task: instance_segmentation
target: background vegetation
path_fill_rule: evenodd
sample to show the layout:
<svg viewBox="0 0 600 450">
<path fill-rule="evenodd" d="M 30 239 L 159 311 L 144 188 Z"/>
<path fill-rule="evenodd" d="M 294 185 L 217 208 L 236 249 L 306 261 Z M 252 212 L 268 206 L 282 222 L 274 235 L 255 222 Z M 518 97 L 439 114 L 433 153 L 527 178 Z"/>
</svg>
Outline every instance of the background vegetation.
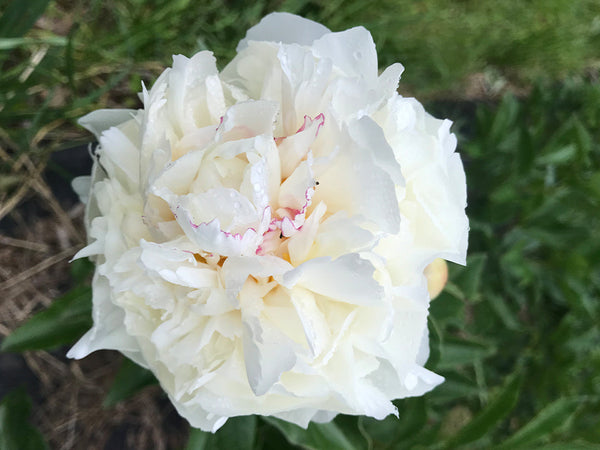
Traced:
<svg viewBox="0 0 600 450">
<path fill-rule="evenodd" d="M 300 0 L 244 2 L 240 1 L 80 0 L 0 0 L 0 334 L 4 351 L 23 352 L 23 357 L 0 353 L 0 449 L 17 448 L 209 448 L 272 449 L 297 446 L 318 449 L 491 448 L 600 449 L 600 99 L 600 4 L 595 0 L 458 0 L 383 0 L 372 6 L 358 0 L 320 2 Z M 416 96 L 435 114 L 453 119 L 467 173 L 471 230 L 468 267 L 451 267 L 451 279 L 444 293 L 431 304 L 432 354 L 427 366 L 448 379 L 442 386 L 422 398 L 396 401 L 401 417 L 377 421 L 362 417 L 340 417 L 328 425 L 312 425 L 306 430 L 268 418 L 245 417 L 232 420 L 216 435 L 188 431 L 186 424 L 178 418 L 146 372 L 106 351 L 82 363 L 65 361 L 64 350 L 90 324 L 89 264 L 64 264 L 83 241 L 79 219 L 82 210 L 60 191 L 60 179 L 86 169 L 58 156 L 91 137 L 73 124 L 76 118 L 91 110 L 106 107 L 137 107 L 141 80 L 149 86 L 175 53 L 190 55 L 203 48 L 213 50 L 222 68 L 233 55 L 238 39 L 267 12 L 284 9 L 318 21 L 336 31 L 362 24 L 374 34 L 382 67 L 399 60 L 407 67 L 399 91 Z M 26 387 L 15 390 L 10 374 L 14 365 Z M 29 416 L 31 430 L 22 431 Z M 30 322 L 26 319 L 49 305 Z"/>
</svg>

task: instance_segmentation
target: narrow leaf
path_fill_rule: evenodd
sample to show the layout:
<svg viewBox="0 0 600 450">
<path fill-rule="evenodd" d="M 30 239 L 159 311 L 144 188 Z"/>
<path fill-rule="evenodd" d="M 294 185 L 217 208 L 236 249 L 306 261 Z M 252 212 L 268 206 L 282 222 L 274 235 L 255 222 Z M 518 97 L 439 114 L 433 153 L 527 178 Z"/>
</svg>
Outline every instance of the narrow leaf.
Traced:
<svg viewBox="0 0 600 450">
<path fill-rule="evenodd" d="M 472 442 L 482 437 L 489 431 L 495 427 L 510 413 L 517 403 L 521 387 L 522 379 L 520 376 L 513 376 L 508 378 L 503 388 L 488 405 L 452 438 L 448 442 L 448 447 L 454 447 Z"/>
<path fill-rule="evenodd" d="M 581 397 L 570 397 L 566 398 L 560 398 L 544 408 L 530 421 L 505 441 L 501 444 L 500 448 L 518 448 L 531 445 L 554 432 L 562 425 L 568 422 L 569 418 L 574 414 L 581 401 Z"/>
<path fill-rule="evenodd" d="M 21 388 L 13 391 L 5 396 L 0 403 L 0 449 L 5 450 L 30 450 L 47 449 L 48 447 L 39 431 L 28 422 L 31 408 L 31 402 L 24 389 Z"/>
<path fill-rule="evenodd" d="M 61 297 L 55 300 L 49 308 L 35 315 L 27 322 L 15 330 L 2 342 L 1 350 L 6 351 L 45 350 L 54 348 L 71 343 L 81 336 L 84 332 L 92 326 L 92 319 L 91 314 L 92 308 L 91 295 L 91 288 L 87 286 L 80 286 L 70 291 Z"/>
<path fill-rule="evenodd" d="M 333 450 L 351 450 L 356 448 L 346 437 L 334 421 L 326 424 L 310 423 L 306 430 L 298 426 L 282 420 L 270 417 L 262 417 L 265 421 L 279 430 L 291 444 L 302 446 L 304 448 L 318 450 L 322 449 Z"/>
<path fill-rule="evenodd" d="M 496 352 L 496 348 L 492 345 L 486 342 L 462 339 L 453 337 L 451 338 L 446 338 L 441 346 L 441 356 L 436 368 L 441 370 L 446 369 L 455 369 L 458 365 L 470 364 L 483 359 L 492 355 Z"/>
<path fill-rule="evenodd" d="M 191 429 L 188 443 L 185 450 L 227 450 L 231 449 L 242 450 L 253 450 L 256 437 L 256 432 L 257 420 L 255 415 L 229 418 L 223 427 L 221 427 L 215 434 L 196 429 Z"/>
<path fill-rule="evenodd" d="M 120 368 L 110 389 L 103 402 L 103 407 L 111 407 L 124 400 L 132 396 L 148 385 L 156 384 L 157 380 L 149 370 L 141 367 L 125 357 Z"/>
<path fill-rule="evenodd" d="M 184 450 L 208 450 L 209 446 L 208 445 L 213 434 L 194 428 L 190 428 L 190 434 L 187 445 Z"/>
<path fill-rule="evenodd" d="M 214 436 L 217 445 L 209 446 L 211 449 L 216 448 L 224 450 L 232 449 L 241 450 L 253 450 L 256 437 L 256 430 L 257 420 L 255 415 L 250 416 L 245 416 L 235 417 L 228 419 L 224 426 L 215 433 Z"/>
<path fill-rule="evenodd" d="M 38 18 L 42 15 L 49 3 L 49 0 L 29 0 L 25 1 L 19 0 L 12 0 L 8 5 L 0 17 L 0 37 L 10 38 L 23 36 L 32 27 Z"/>
<path fill-rule="evenodd" d="M 468 300 L 475 300 L 480 288 L 481 281 L 487 259 L 487 255 L 484 253 L 476 253 L 469 256 L 467 260 L 467 267 L 461 269 L 459 273 L 453 281 L 461 290 Z"/>
</svg>

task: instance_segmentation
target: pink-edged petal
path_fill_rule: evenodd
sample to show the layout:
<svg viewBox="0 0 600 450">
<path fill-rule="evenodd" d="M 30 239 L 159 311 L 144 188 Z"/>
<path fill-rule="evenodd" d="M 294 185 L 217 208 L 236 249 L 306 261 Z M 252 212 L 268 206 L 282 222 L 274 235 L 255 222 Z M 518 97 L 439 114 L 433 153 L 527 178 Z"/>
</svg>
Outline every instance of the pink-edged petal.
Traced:
<svg viewBox="0 0 600 450">
<path fill-rule="evenodd" d="M 279 192 L 279 199 L 278 203 L 280 207 L 296 211 L 297 214 L 303 211 L 310 203 L 315 184 L 314 177 L 312 170 L 312 159 L 303 161 L 281 185 Z"/>
<path fill-rule="evenodd" d="M 311 250 L 320 225 L 321 220 L 326 211 L 326 204 L 320 203 L 314 210 L 307 220 L 303 223 L 302 228 L 292 235 L 291 236 L 288 241 L 288 251 L 290 260 L 294 266 L 297 266 L 306 260 Z"/>
<path fill-rule="evenodd" d="M 245 38 L 241 40 L 237 47 L 236 51 L 239 52 L 246 48 L 249 41 L 265 41 L 280 42 L 284 44 L 297 44 L 310 46 L 317 39 L 330 32 L 328 28 L 316 22 L 289 13 L 281 12 L 274 12 L 264 17 L 258 24 L 247 31 Z"/>
<path fill-rule="evenodd" d="M 239 234 L 250 228 L 258 229 L 264 213 L 264 209 L 259 211 L 248 198 L 235 189 L 227 188 L 215 188 L 204 192 L 186 195 L 178 197 L 176 205 L 188 211 L 196 224 L 210 222 L 214 220 L 218 220 L 222 230 L 232 234 Z"/>
<path fill-rule="evenodd" d="M 222 230 L 218 218 L 209 222 L 195 223 L 192 214 L 186 209 L 178 204 L 173 211 L 177 221 L 188 238 L 198 246 L 202 250 L 206 252 L 224 256 L 254 255 L 262 239 L 262 234 L 268 227 L 270 220 L 270 213 L 267 207 L 263 215 L 262 222 L 258 225 L 258 229 L 250 228 L 242 233 L 232 234 Z"/>
<path fill-rule="evenodd" d="M 288 178 L 310 151 L 310 147 L 316 138 L 320 129 L 323 125 L 325 121 L 324 115 L 320 114 L 314 120 L 306 115 L 302 126 L 296 134 L 287 137 L 282 140 L 278 146 L 279 153 L 281 161 L 281 175 L 283 179 Z"/>
</svg>

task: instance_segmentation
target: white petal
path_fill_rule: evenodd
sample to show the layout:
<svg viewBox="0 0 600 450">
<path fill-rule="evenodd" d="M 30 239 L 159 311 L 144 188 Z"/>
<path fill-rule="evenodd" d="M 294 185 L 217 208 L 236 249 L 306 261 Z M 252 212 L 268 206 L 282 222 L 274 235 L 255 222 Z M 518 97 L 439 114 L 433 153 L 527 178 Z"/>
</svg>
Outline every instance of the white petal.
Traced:
<svg viewBox="0 0 600 450">
<path fill-rule="evenodd" d="M 267 278 L 271 276 L 278 276 L 294 268 L 287 261 L 272 255 L 265 255 L 263 256 L 231 257 L 226 260 L 223 265 L 222 270 L 223 277 L 228 291 L 236 298 L 245 281 L 250 275 L 261 278 Z"/>
<path fill-rule="evenodd" d="M 242 317 L 244 328 L 244 358 L 246 366 L 248 381 L 253 392 L 259 396 L 266 394 L 271 387 L 278 381 L 282 373 L 292 368 L 296 362 L 296 355 L 287 337 L 274 325 L 256 315 L 249 312 L 242 303 Z"/>
<path fill-rule="evenodd" d="M 294 266 L 297 266 L 306 260 L 312 248 L 316 236 L 319 229 L 320 222 L 326 211 L 326 205 L 320 202 L 310 216 L 302 225 L 301 229 L 291 235 L 288 241 L 288 249 L 290 260 Z"/>
<path fill-rule="evenodd" d="M 315 240 L 314 256 L 328 256 L 335 258 L 340 256 L 348 252 L 356 252 L 368 249 L 373 246 L 376 242 L 375 236 L 369 231 L 361 226 L 361 222 L 355 218 L 348 218 L 344 212 L 339 212 L 329 217 L 320 224 Z"/>
<path fill-rule="evenodd" d="M 342 302 L 360 305 L 370 305 L 377 304 L 383 296 L 383 289 L 373 277 L 374 268 L 371 263 L 361 258 L 356 254 L 346 254 L 332 261 L 329 257 L 314 258 L 302 264 L 295 269 L 285 274 L 282 281 L 283 285 L 290 288 L 296 285 L 301 286 L 311 291 Z"/>
<path fill-rule="evenodd" d="M 353 215 L 362 215 L 363 218 L 376 224 L 384 231 L 390 233 L 397 233 L 400 225 L 400 215 L 395 183 L 391 177 L 397 175 L 394 166 L 383 168 L 381 161 L 386 159 L 371 148 L 367 143 L 367 136 L 372 136 L 377 143 L 380 136 L 372 135 L 373 127 L 366 125 L 369 121 L 354 121 L 348 127 L 358 127 L 356 134 L 367 135 L 357 143 L 350 135 L 345 125 L 340 131 L 337 139 L 339 151 L 330 160 L 321 158 L 315 160 L 313 168 L 316 178 L 320 183 L 312 200 L 317 203 L 321 201 L 326 203 L 330 211 L 346 211 Z M 383 153 L 388 152 L 384 148 Z"/>
<path fill-rule="evenodd" d="M 310 146 L 314 141 L 317 136 L 319 130 L 324 123 L 325 119 L 322 113 L 313 120 L 306 116 L 304 124 L 297 133 L 287 137 L 282 140 L 278 147 L 281 161 L 281 174 L 282 178 L 288 178 L 310 151 Z"/>
<path fill-rule="evenodd" d="M 216 61 L 211 52 L 205 51 L 195 54 L 191 59 L 181 55 L 173 55 L 173 67 L 169 74 L 168 100 L 167 104 L 170 118 L 177 133 L 181 135 L 191 132 L 198 128 L 217 122 L 225 110 L 225 102 L 220 84 L 213 81 L 218 72 L 216 66 Z M 207 82 L 211 85 L 209 91 Z M 211 98 L 209 102 L 208 98 L 209 94 Z"/>
<path fill-rule="evenodd" d="M 141 352 L 136 339 L 128 334 L 124 326 L 124 318 L 125 314 L 122 309 L 112 303 L 110 287 L 106 278 L 96 273 L 92 282 L 93 294 L 93 313 L 94 325 L 69 351 L 66 357 L 80 359 L 97 350 L 104 349 L 109 349 L 118 350 L 129 356 Z M 134 358 L 139 361 L 139 356 Z"/>
<path fill-rule="evenodd" d="M 264 17 L 258 24 L 247 31 L 246 36 L 237 46 L 236 51 L 239 52 L 246 48 L 249 41 L 267 41 L 280 42 L 286 44 L 291 44 L 310 45 L 318 38 L 330 32 L 327 28 L 320 24 L 310 20 L 292 14 L 281 12 L 275 12 Z"/>
<path fill-rule="evenodd" d="M 80 176 L 73 179 L 71 183 L 72 188 L 76 193 L 79 197 L 81 202 L 85 204 L 88 203 L 91 186 L 91 176 Z"/>
<path fill-rule="evenodd" d="M 287 179 L 283 182 L 279 191 L 279 199 L 278 203 L 280 207 L 286 208 L 297 211 L 297 214 L 306 210 L 306 206 L 310 205 L 310 200 L 312 196 L 314 184 L 314 176 L 312 172 L 312 162 L 310 158 L 308 161 L 302 161 Z"/>
<path fill-rule="evenodd" d="M 262 239 L 262 234 L 268 227 L 270 219 L 270 213 L 268 207 L 264 212 L 262 220 L 257 229 L 249 228 L 241 234 L 240 233 L 232 234 L 222 230 L 218 219 L 215 219 L 210 222 L 195 223 L 192 214 L 187 209 L 178 204 L 173 212 L 177 221 L 188 238 L 197 245 L 202 250 L 206 252 L 224 256 L 243 256 L 255 254 L 258 247 Z"/>
<path fill-rule="evenodd" d="M 302 323 L 307 341 L 310 347 L 313 357 L 318 357 L 325 349 L 329 344 L 331 340 L 331 334 L 327 322 L 323 313 L 319 309 L 317 305 L 313 294 L 308 290 L 296 287 L 290 291 L 290 298 L 295 308 Z"/>
<path fill-rule="evenodd" d="M 180 285 L 195 288 L 214 288 L 218 287 L 218 281 L 217 274 L 215 270 L 204 265 L 198 266 L 193 255 L 188 251 L 184 251 L 172 246 L 167 243 L 163 244 L 157 244 L 143 240 L 140 243 L 142 251 L 140 258 L 140 262 L 148 269 L 154 272 L 166 281 Z"/>
<path fill-rule="evenodd" d="M 318 57 L 331 59 L 336 67 L 340 68 L 346 75 L 363 77 L 370 84 L 374 84 L 377 78 L 378 73 L 377 55 L 374 42 L 369 31 L 362 27 L 357 27 L 340 32 L 327 34 L 314 42 L 313 46 L 314 52 Z"/>
<path fill-rule="evenodd" d="M 267 101 L 248 101 L 235 104 L 228 109 L 218 130 L 216 139 L 220 142 L 243 139 L 260 135 L 265 134 L 272 136 L 273 124 L 278 110 L 278 106 L 275 102 Z"/>
<path fill-rule="evenodd" d="M 126 175 L 130 184 L 139 185 L 139 149 L 120 128 L 112 127 L 102 133 L 99 139 L 100 147 L 99 151 L 101 164 L 110 172 L 113 178 L 119 178 L 119 171 L 123 171 Z"/>
<path fill-rule="evenodd" d="M 82 126 L 94 134 L 99 139 L 102 133 L 112 127 L 115 127 L 133 118 L 136 114 L 136 110 L 120 109 L 100 109 L 87 114 L 78 120 L 78 124 Z"/>
</svg>

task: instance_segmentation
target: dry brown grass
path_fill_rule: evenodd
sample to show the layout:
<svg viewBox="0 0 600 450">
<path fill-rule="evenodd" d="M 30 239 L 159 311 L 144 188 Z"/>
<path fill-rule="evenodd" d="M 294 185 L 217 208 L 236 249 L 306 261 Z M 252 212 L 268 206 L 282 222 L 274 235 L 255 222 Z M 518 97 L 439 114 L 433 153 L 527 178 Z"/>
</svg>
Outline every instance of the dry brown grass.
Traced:
<svg viewBox="0 0 600 450">
<path fill-rule="evenodd" d="M 29 383 L 26 387 L 34 402 L 32 421 L 41 430 L 52 449 L 155 449 L 182 448 L 187 437 L 187 425 L 176 413 L 157 386 L 146 389 L 131 399 L 109 409 L 102 408 L 102 403 L 122 359 L 116 352 L 98 352 L 80 361 L 66 360 L 64 348 L 50 353 L 42 351 L 26 352 L 22 357 L 24 361 L 16 373 L 3 373 L 0 379 L 14 379 Z M 69 289 L 71 281 L 68 261 L 83 244 L 82 204 L 65 207 L 56 199 L 43 177 L 44 164 L 24 156 L 13 159 L 8 153 L 0 149 L 0 157 L 4 164 L 10 164 L 15 175 L 27 181 L 11 190 L 3 192 L 0 198 L 0 336 L 4 337 L 34 314 L 50 305 L 54 299 Z M 0 373 L 7 369 L 0 354 Z M 10 357 L 12 362 L 21 356 L 4 356 L 6 362 Z M 8 369 L 15 370 L 14 364 Z"/>
</svg>

